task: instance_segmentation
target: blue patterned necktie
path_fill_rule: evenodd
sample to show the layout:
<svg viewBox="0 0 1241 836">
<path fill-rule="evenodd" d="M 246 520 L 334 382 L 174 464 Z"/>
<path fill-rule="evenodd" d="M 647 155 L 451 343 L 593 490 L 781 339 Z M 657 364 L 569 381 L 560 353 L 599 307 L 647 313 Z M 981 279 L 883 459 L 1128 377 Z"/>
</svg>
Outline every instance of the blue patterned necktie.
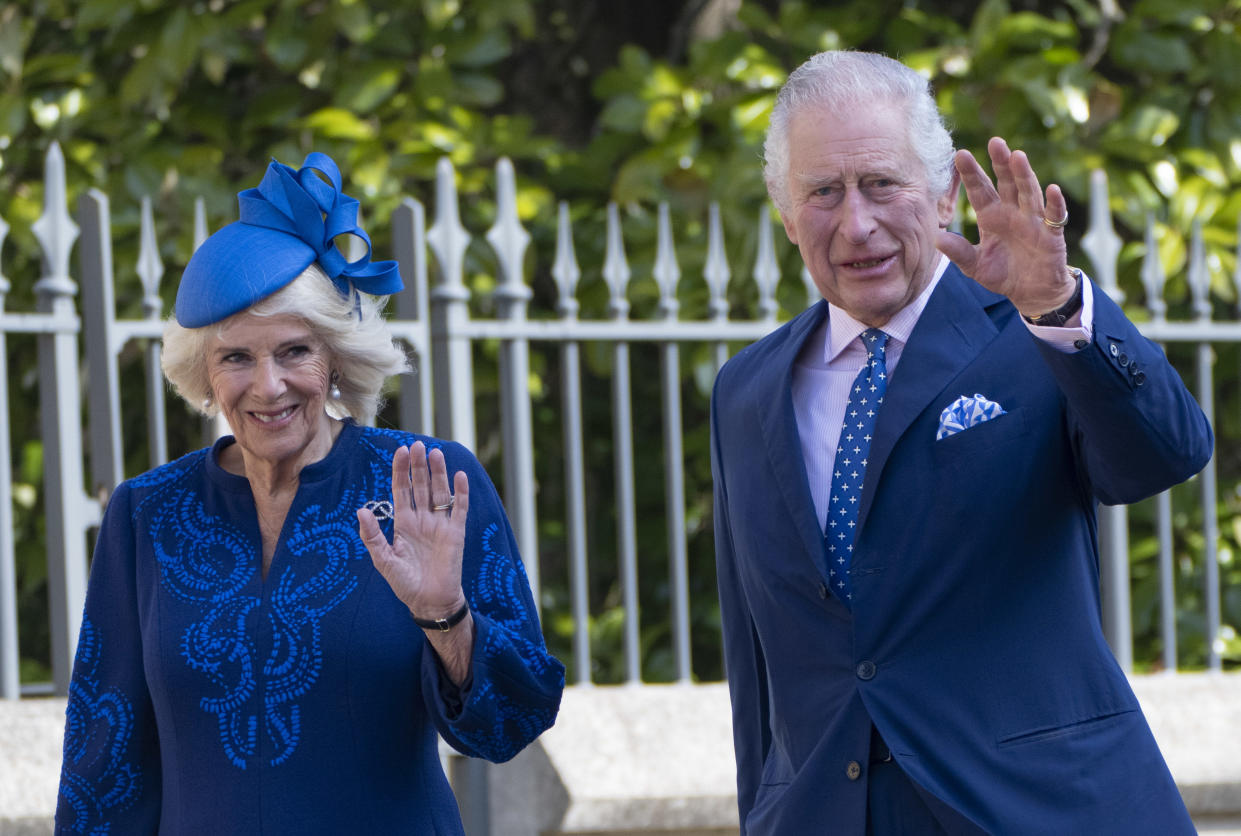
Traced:
<svg viewBox="0 0 1241 836">
<path fill-rule="evenodd" d="M 867 361 L 852 384 L 834 462 L 832 486 L 825 535 L 829 566 L 829 578 L 833 591 L 846 606 L 851 606 L 850 564 L 854 545 L 863 482 L 878 409 L 882 403 L 887 384 L 885 349 L 890 335 L 872 327 L 861 334 L 867 353 Z"/>
</svg>

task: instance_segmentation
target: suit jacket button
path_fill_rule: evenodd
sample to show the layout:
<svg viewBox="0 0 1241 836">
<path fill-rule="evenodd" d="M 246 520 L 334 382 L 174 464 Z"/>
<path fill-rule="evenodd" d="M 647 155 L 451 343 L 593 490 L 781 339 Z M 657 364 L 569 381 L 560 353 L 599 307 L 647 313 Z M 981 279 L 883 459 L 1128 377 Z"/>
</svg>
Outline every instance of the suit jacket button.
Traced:
<svg viewBox="0 0 1241 836">
<path fill-rule="evenodd" d="M 850 761 L 846 767 L 845 773 L 848 779 L 852 781 L 856 781 L 860 778 L 862 771 L 861 764 L 857 761 Z"/>
<path fill-rule="evenodd" d="M 829 594 L 829 590 L 825 583 L 821 582 L 818 585 L 818 593 L 820 598 L 824 600 L 828 598 Z"/>
<path fill-rule="evenodd" d="M 1089 345 L 1089 341 L 1082 339 L 1078 339 L 1073 344 L 1076 349 L 1079 350 L 1085 349 Z"/>
<path fill-rule="evenodd" d="M 1135 386 L 1142 386 L 1146 379 L 1145 373 L 1141 371 L 1138 371 L 1132 375 L 1132 379 Z"/>
<path fill-rule="evenodd" d="M 860 679 L 865 680 L 873 679 L 877 671 L 876 666 L 871 660 L 865 660 L 857 665 L 856 674 Z"/>
<path fill-rule="evenodd" d="M 1117 361 L 1122 368 L 1129 366 L 1129 359 L 1126 353 L 1122 352 L 1118 355 Z"/>
<path fill-rule="evenodd" d="M 1110 343 L 1109 350 L 1112 357 L 1117 357 L 1119 353 L 1119 347 L 1114 343 Z"/>
</svg>

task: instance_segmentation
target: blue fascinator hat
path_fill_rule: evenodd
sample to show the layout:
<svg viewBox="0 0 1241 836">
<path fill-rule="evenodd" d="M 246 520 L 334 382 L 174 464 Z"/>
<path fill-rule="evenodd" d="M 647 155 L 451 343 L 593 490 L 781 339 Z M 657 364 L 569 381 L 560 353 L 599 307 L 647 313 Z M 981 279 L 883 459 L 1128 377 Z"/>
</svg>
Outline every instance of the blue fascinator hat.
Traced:
<svg viewBox="0 0 1241 836">
<path fill-rule="evenodd" d="M 371 239 L 357 224 L 358 201 L 342 193 L 340 171 L 328 155 L 312 151 L 297 171 L 273 159 L 258 187 L 244 190 L 238 196 L 240 220 L 222 227 L 197 249 L 183 273 L 175 303 L 175 318 L 182 327 L 195 328 L 218 322 L 255 304 L 289 284 L 316 261 L 345 298 L 355 290 L 374 295 L 389 295 L 403 288 L 396 261 L 370 262 Z M 336 236 L 350 233 L 366 243 L 366 254 L 351 263 L 335 245 Z"/>
</svg>

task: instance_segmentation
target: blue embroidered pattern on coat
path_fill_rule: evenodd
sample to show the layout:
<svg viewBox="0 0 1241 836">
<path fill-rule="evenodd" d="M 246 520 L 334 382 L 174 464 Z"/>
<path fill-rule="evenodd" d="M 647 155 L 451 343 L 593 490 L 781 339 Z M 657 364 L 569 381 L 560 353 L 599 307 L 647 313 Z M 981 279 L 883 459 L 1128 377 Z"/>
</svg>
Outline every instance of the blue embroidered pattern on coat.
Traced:
<svg viewBox="0 0 1241 836">
<path fill-rule="evenodd" d="M 134 712 L 131 702 L 119 689 L 102 687 L 97 674 L 103 642 L 93 624 L 83 619 L 66 712 L 64 757 L 61 776 L 58 825 L 72 833 L 89 834 L 107 834 L 112 832 L 107 820 L 114 812 L 129 808 L 141 794 L 142 777 L 130 748 L 134 732 Z M 73 821 L 67 821 L 66 810 L 72 811 Z"/>
<path fill-rule="evenodd" d="M 165 476 L 154 481 L 159 489 L 144 497 L 143 504 L 158 503 L 151 516 L 150 531 L 163 588 L 176 599 L 198 606 L 202 614 L 182 635 L 182 657 L 188 667 L 203 674 L 208 687 L 198 703 L 203 711 L 215 715 L 223 751 L 229 761 L 243 770 L 263 751 L 269 765 L 283 764 L 294 753 L 301 738 L 301 713 L 298 701 L 318 680 L 322 666 L 321 621 L 359 586 L 352 563 L 369 557 L 357 536 L 355 508 L 378 496 L 391 499 L 388 491 L 377 493 L 373 463 L 361 489 L 348 489 L 333 508 L 313 505 L 299 511 L 282 546 L 293 556 L 268 574 L 266 605 L 252 587 L 258 568 L 255 542 L 227 520 L 206 512 L 200 496 Z"/>
<path fill-rule="evenodd" d="M 475 575 L 463 579 L 472 609 L 484 613 L 493 622 L 481 654 L 483 659 L 501 655 L 505 644 L 517 648 L 535 679 L 541 680 L 555 670 L 563 677 L 563 669 L 540 642 L 532 641 L 522 628 L 528 623 L 527 608 L 528 583 L 523 564 L 506 550 L 502 550 L 504 537 L 497 523 L 489 523 L 484 530 L 480 546 L 481 558 Z M 488 706 L 498 722 L 486 727 L 472 729 L 458 728 L 455 733 L 463 743 L 500 761 L 514 757 L 524 744 L 552 725 L 557 712 L 555 706 L 544 710 L 532 710 L 528 703 L 517 703 L 498 691 L 490 679 L 474 682 L 470 702 L 476 706 Z"/>
<path fill-rule="evenodd" d="M 287 518 L 268 579 L 260 578 L 260 535 L 251 496 L 244 484 L 217 473 L 209 450 L 198 451 L 118 486 L 100 529 L 80 650 L 71 686 L 57 832 L 112 834 L 153 831 L 159 820 L 209 822 L 222 833 L 255 832 L 288 808 L 263 810 L 263 800 L 301 798 L 299 813 L 335 832 L 348 832 L 351 814 L 338 803 L 342 794 L 363 799 L 380 832 L 462 832 L 434 748 L 405 746 L 435 727 L 451 744 L 477 757 L 506 761 L 553 721 L 563 687 L 563 667 L 545 651 L 519 557 L 495 490 L 475 458 L 457 444 L 354 425 L 331 461 L 310 471 Z M 357 535 L 356 507 L 389 505 L 393 447 L 421 439 L 469 474 L 472 491 L 462 578 L 478 624 L 473 683 L 458 711 L 436 674 L 434 654 L 372 563 Z M 370 769 L 297 769 L 313 749 L 372 764 L 408 790 L 392 794 L 367 777 Z M 393 520 L 385 519 L 380 528 L 390 538 Z M 374 704 L 375 687 L 387 702 Z"/>
</svg>

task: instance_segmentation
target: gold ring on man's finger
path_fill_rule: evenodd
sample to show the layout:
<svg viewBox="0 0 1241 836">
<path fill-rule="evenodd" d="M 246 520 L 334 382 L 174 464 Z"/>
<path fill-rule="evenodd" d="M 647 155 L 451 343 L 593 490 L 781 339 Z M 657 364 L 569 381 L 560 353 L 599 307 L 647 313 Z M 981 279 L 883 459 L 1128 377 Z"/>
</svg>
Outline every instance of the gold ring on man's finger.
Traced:
<svg viewBox="0 0 1241 836">
<path fill-rule="evenodd" d="M 1069 217 L 1067 210 L 1066 211 L 1064 217 L 1058 221 L 1053 221 L 1048 219 L 1044 216 L 1042 220 L 1045 225 L 1051 228 L 1062 228 L 1067 224 Z"/>
</svg>

